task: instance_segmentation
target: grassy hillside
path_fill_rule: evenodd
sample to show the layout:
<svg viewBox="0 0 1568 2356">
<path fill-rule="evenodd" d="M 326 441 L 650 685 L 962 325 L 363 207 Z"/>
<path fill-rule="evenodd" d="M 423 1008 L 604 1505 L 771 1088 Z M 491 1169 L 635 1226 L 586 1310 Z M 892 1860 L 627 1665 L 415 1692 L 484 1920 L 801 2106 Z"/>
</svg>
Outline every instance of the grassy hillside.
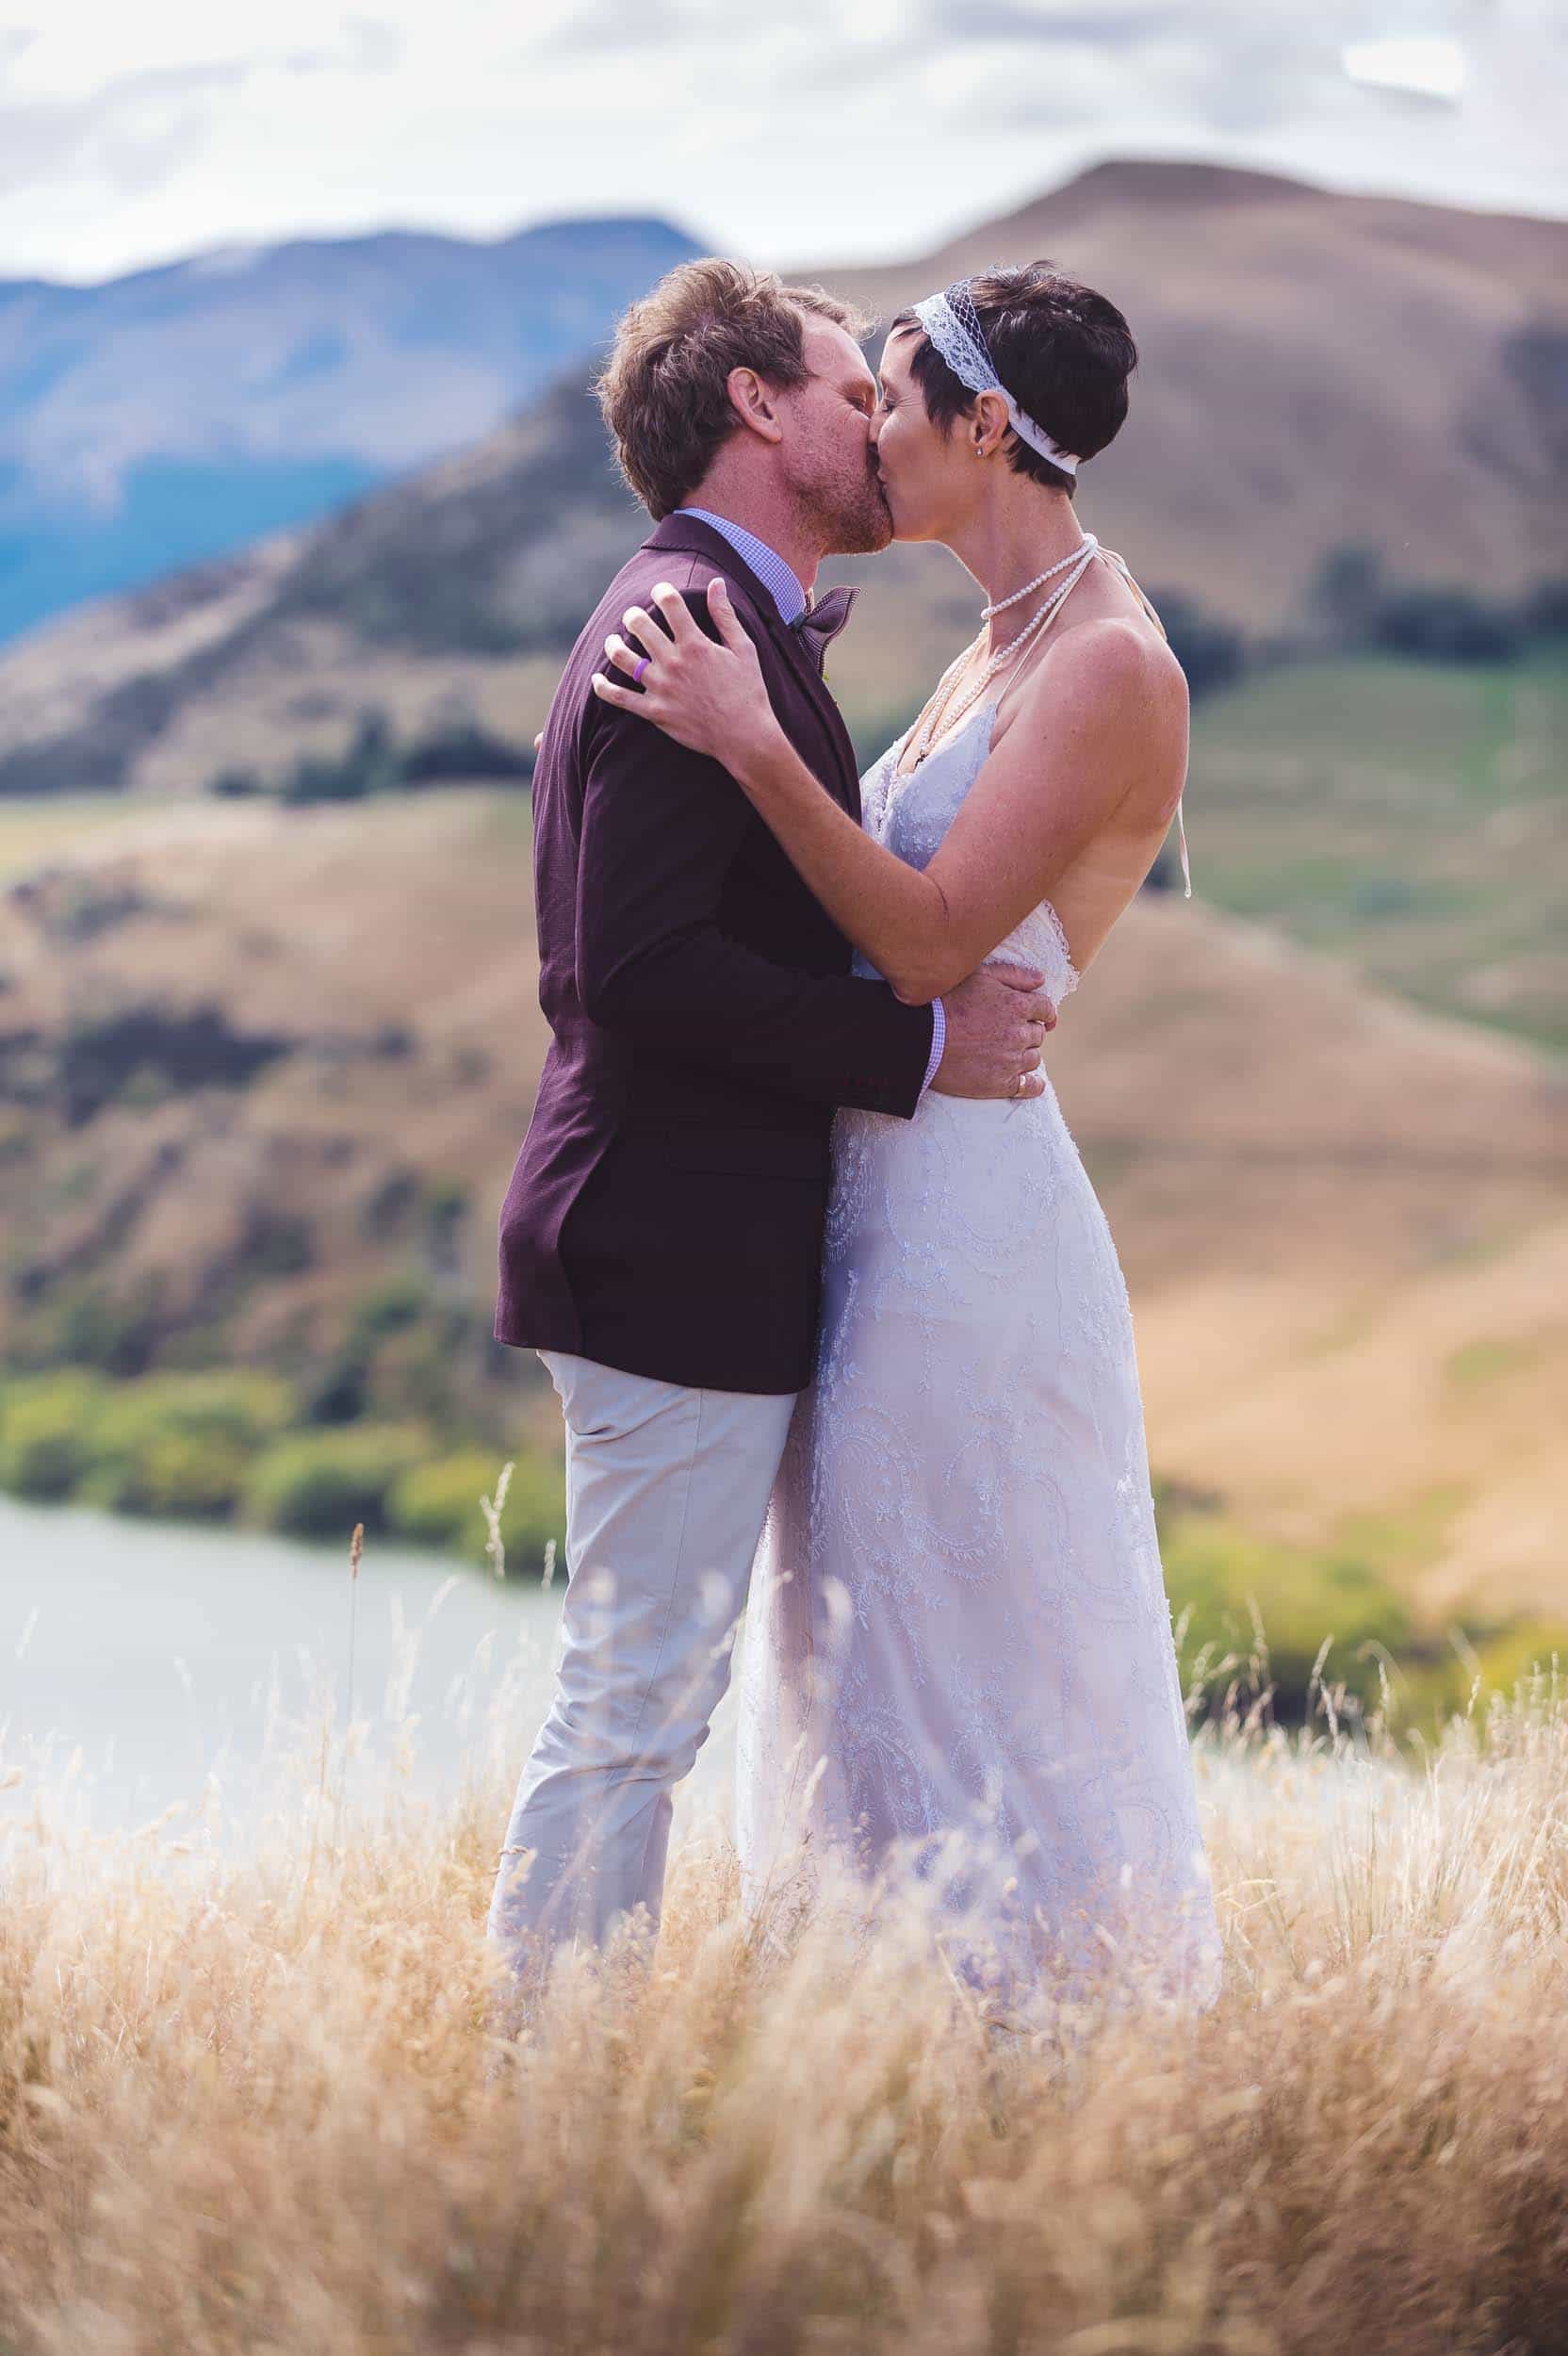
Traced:
<svg viewBox="0 0 1568 2356">
<path fill-rule="evenodd" d="M 1140 349 L 1129 418 L 1114 446 L 1082 470 L 1081 512 L 1147 583 L 1196 585 L 1209 607 L 1247 630 L 1273 630 L 1301 617 L 1301 594 L 1322 552 L 1346 537 L 1366 538 L 1403 574 L 1509 595 L 1560 566 L 1568 525 L 1568 444 L 1562 433 L 1561 373 L 1568 335 L 1563 269 L 1568 225 L 1326 190 L 1283 176 L 1186 162 L 1114 158 L 1004 219 L 978 222 L 935 252 L 892 264 L 820 274 L 884 319 L 964 272 L 1044 256 L 1103 291 L 1124 310 Z"/>
<path fill-rule="evenodd" d="M 554 1402 L 532 1358 L 491 1341 L 496 1213 L 530 1111 L 545 1038 L 536 1004 L 526 795 L 457 789 L 343 808 L 143 803 L 77 831 L 0 901 L 0 1229 L 5 1238 L 0 1364 L 95 1364 L 116 1373 L 214 1364 L 273 1367 L 334 1415 L 433 1418 L 498 1444 L 555 1434 Z M 1147 894 L 1104 949 L 1052 1041 L 1049 1064 L 1111 1219 L 1135 1298 L 1156 1469 L 1281 1544 L 1357 1547 L 1410 1578 L 1544 1607 L 1563 1595 L 1560 1476 L 1550 1408 L 1568 1365 L 1558 1228 L 1568 1153 L 1560 1090 L 1526 1047 L 1412 1010 L 1278 937 L 1172 895 Z"/>
<path fill-rule="evenodd" d="M 1203 702 L 1195 709 L 1187 805 L 1196 892 L 1237 914 L 1277 924 L 1293 939 L 1417 1003 L 1476 1019 L 1560 1048 L 1568 1041 L 1568 684 L 1560 650 L 1514 666 L 1444 666 L 1368 657 L 1273 671 Z"/>
</svg>

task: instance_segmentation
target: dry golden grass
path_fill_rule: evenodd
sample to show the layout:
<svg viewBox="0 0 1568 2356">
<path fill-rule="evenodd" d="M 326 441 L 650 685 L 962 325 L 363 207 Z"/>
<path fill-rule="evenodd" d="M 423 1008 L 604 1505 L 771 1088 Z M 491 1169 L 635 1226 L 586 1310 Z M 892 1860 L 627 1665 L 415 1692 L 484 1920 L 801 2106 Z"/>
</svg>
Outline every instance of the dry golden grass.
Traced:
<svg viewBox="0 0 1568 2356">
<path fill-rule="evenodd" d="M 160 1823 L 114 1841 L 52 1832 L 42 1802 L 0 1855 L 0 2348 L 8 2356 L 422 2350 L 959 2355 L 1179 2356 L 1368 2348 L 1384 2356 L 1554 2356 L 1568 2341 L 1567 1706 L 1542 1678 L 1404 1764 L 1379 1727 L 1354 1743 L 1331 1724 L 1295 1739 L 1253 1721 L 1199 1736 L 1200 1784 L 1227 1943 L 1227 1988 L 1212 2012 L 1080 2020 L 1070 2034 L 991 2032 L 927 1953 L 891 1934 L 853 1968 L 840 1934 L 819 1921 L 781 1957 L 758 1955 L 736 1914 L 734 1859 L 716 1819 L 694 1819 L 674 1858 L 662 1944 L 648 1971 L 629 1952 L 561 1977 L 541 2020 L 514 2045 L 490 2035 L 483 1918 L 514 1773 L 516 1735 L 482 1749 L 461 1799 L 421 1813 L 391 1776 L 373 1808 L 340 1807 L 343 1757 L 320 1733 L 296 1755 L 293 1808 L 237 1862 Z"/>
</svg>

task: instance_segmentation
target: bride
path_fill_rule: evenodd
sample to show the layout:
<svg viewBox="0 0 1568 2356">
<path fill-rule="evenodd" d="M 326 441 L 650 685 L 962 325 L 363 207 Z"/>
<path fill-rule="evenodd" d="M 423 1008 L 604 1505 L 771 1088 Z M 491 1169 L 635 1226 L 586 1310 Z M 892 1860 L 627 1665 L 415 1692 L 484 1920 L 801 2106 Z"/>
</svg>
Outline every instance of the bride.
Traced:
<svg viewBox="0 0 1568 2356">
<path fill-rule="evenodd" d="M 1040 1096 L 990 1104 L 926 1094 L 912 1121 L 854 1109 L 836 1115 L 816 1380 L 799 1398 L 754 1573 L 740 1693 L 737 1824 L 747 1909 L 813 1888 L 828 1856 L 934 1902 L 956 1972 L 1016 2005 L 1042 1988 L 1103 1990 L 1125 1966 L 1202 2007 L 1218 1993 L 1218 1939 L 1152 1507 L 1130 1303 L 1110 1232 L 1050 1083 Z M 870 452 L 898 539 L 944 543 L 985 590 L 981 631 L 862 781 L 862 826 L 832 801 L 783 737 L 722 579 L 710 584 L 709 636 L 672 590 L 641 647 L 612 638 L 609 659 L 640 686 L 600 676 L 595 689 L 724 764 L 872 973 L 909 1002 L 931 1001 L 989 959 L 1036 965 L 1057 1003 L 1079 987 L 1180 816 L 1187 747 L 1185 681 L 1153 610 L 1119 557 L 1077 524 L 1073 455 L 1036 420 L 1072 415 L 1053 379 L 1039 266 L 961 282 L 895 319 L 883 352 Z"/>
</svg>

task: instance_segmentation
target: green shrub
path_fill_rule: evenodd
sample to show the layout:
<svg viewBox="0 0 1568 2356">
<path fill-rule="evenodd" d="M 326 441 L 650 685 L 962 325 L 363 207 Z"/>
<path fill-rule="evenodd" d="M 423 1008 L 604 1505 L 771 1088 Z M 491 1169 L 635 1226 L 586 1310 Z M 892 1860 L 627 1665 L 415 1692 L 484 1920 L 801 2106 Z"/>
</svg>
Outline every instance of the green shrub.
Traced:
<svg viewBox="0 0 1568 2356">
<path fill-rule="evenodd" d="M 89 1501 L 119 1511 L 157 1515 L 212 1515 L 231 1513 L 240 1498 L 248 1467 L 259 1449 L 286 1430 L 296 1408 L 289 1385 L 277 1377 L 247 1370 L 177 1371 L 143 1377 L 108 1391 L 92 1426 L 88 1463 L 79 1491 Z"/>
<path fill-rule="evenodd" d="M 1408 585 L 1386 596 L 1378 613 L 1372 632 L 1374 643 L 1396 653 L 1440 662 L 1504 662 L 1515 659 L 1522 650 L 1524 632 L 1507 609 L 1491 606 L 1462 586 Z"/>
<path fill-rule="evenodd" d="M 109 1390 L 103 1377 L 82 1367 L 68 1367 L 52 1373 L 16 1378 L 0 1389 L 0 1488 L 37 1498 L 61 1498 L 73 1493 L 89 1461 L 92 1428 Z"/>
<path fill-rule="evenodd" d="M 134 1459 L 90 1469 L 78 1489 L 82 1500 L 114 1511 L 160 1517 L 220 1517 L 233 1512 L 242 1487 L 247 1461 L 246 1452 L 220 1435 L 191 1430 L 170 1429 L 150 1433 Z"/>
<path fill-rule="evenodd" d="M 1555 1654 L 1558 1693 L 1568 1688 L 1568 1625 L 1523 1617 L 1471 1631 L 1460 1644 L 1446 1639 L 1429 1657 L 1409 1663 L 1410 1717 L 1421 1720 L 1434 1735 L 1447 1717 L 1469 1710 L 1478 1679 L 1475 1707 L 1483 1722 L 1490 1696 L 1511 1694 L 1517 1681 L 1538 1672 L 1550 1683 Z"/>
<path fill-rule="evenodd" d="M 282 798 L 288 803 L 358 798 L 400 783 L 401 769 L 387 716 L 380 707 L 363 708 L 351 741 L 337 759 L 308 754 L 298 759 L 283 783 Z"/>
<path fill-rule="evenodd" d="M 494 1497 L 504 1459 L 482 1449 L 470 1448 L 412 1468 L 396 1483 L 388 1501 L 388 1520 L 394 1530 L 416 1543 L 452 1549 L 477 1562 L 485 1562 L 488 1525 L 480 1503 L 482 1497 Z M 530 1456 L 516 1458 L 500 1520 L 508 1577 L 539 1574 L 547 1543 L 555 1540 L 564 1571 L 564 1497 L 563 1469 L 557 1462 Z"/>
<path fill-rule="evenodd" d="M 425 735 L 409 743 L 401 755 L 400 769 L 405 784 L 421 785 L 484 777 L 524 779 L 531 777 L 535 761 L 531 747 L 514 743 L 469 717 L 453 715 L 434 725 Z"/>
<path fill-rule="evenodd" d="M 1511 1693 L 1517 1680 L 1530 1676 L 1537 1668 L 1549 1678 L 1555 1655 L 1560 1685 L 1568 1681 L 1568 1627 L 1560 1622 L 1545 1622 L 1524 1617 L 1480 1644 L 1478 1648 L 1484 1691 Z"/>
<path fill-rule="evenodd" d="M 1218 1671 L 1217 1661 L 1230 1653 L 1247 1661 L 1256 1649 L 1250 1602 L 1255 1602 L 1266 1649 L 1266 1670 L 1258 1681 L 1274 1686 L 1274 1713 L 1283 1722 L 1299 1723 L 1309 1715 L 1309 1691 L 1315 1661 L 1326 1637 L 1333 1639 L 1319 1677 L 1330 1685 L 1341 1683 L 1365 1706 L 1380 1697 L 1379 1652 L 1399 1655 L 1411 1642 L 1411 1617 L 1399 1595 L 1367 1563 L 1349 1556 L 1324 1556 L 1249 1537 L 1217 1517 L 1198 1516 L 1179 1521 L 1161 1547 L 1173 1616 L 1189 1613 L 1182 1648 L 1184 1681 L 1190 1679 L 1200 1650 L 1211 1646 L 1215 1658 L 1206 1677 L 1211 1689 L 1222 1691 L 1238 1670 Z M 1244 1691 L 1251 1682 L 1244 1669 L 1239 1676 Z"/>
<path fill-rule="evenodd" d="M 276 1440 L 253 1464 L 244 1484 L 243 1506 L 248 1519 L 293 1535 L 348 1538 L 355 1522 L 363 1522 L 368 1531 L 385 1529 L 388 1494 L 402 1474 L 429 1454 L 429 1435 L 418 1426 L 367 1424 L 296 1434 Z"/>
<path fill-rule="evenodd" d="M 315 1262 L 315 1240 L 310 1221 L 304 1217 L 270 1209 L 252 1218 L 244 1242 L 244 1261 L 251 1277 L 295 1274 L 310 1268 Z"/>
<path fill-rule="evenodd" d="M 400 1332 L 416 1323 L 429 1306 L 429 1287 L 424 1278 L 416 1272 L 403 1270 L 389 1275 L 355 1301 L 350 1321 L 350 1333 L 355 1342 L 369 1342 Z"/>
<path fill-rule="evenodd" d="M 60 1293 L 43 1336 L 49 1357 L 64 1366 L 99 1368 L 106 1375 L 126 1379 L 143 1371 L 155 1345 L 162 1316 L 162 1277 L 155 1268 L 120 1291 L 92 1279 L 83 1279 Z"/>
</svg>

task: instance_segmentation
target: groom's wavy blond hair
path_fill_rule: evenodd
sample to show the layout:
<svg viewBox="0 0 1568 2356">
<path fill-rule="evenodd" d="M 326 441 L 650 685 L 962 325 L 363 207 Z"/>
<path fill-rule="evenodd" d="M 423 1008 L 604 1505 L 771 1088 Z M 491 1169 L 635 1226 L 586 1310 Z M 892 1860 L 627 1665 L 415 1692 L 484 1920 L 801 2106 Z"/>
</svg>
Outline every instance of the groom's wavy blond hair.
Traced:
<svg viewBox="0 0 1568 2356">
<path fill-rule="evenodd" d="M 776 389 L 792 389 L 808 381 L 803 331 L 806 315 L 825 319 L 862 341 L 872 324 L 822 288 L 786 285 L 777 275 L 717 257 L 702 257 L 677 266 L 620 319 L 609 361 L 595 385 L 624 478 L 657 521 L 681 505 L 703 480 L 720 449 L 740 424 L 727 393 L 727 375 L 738 367 L 748 368 Z"/>
</svg>

